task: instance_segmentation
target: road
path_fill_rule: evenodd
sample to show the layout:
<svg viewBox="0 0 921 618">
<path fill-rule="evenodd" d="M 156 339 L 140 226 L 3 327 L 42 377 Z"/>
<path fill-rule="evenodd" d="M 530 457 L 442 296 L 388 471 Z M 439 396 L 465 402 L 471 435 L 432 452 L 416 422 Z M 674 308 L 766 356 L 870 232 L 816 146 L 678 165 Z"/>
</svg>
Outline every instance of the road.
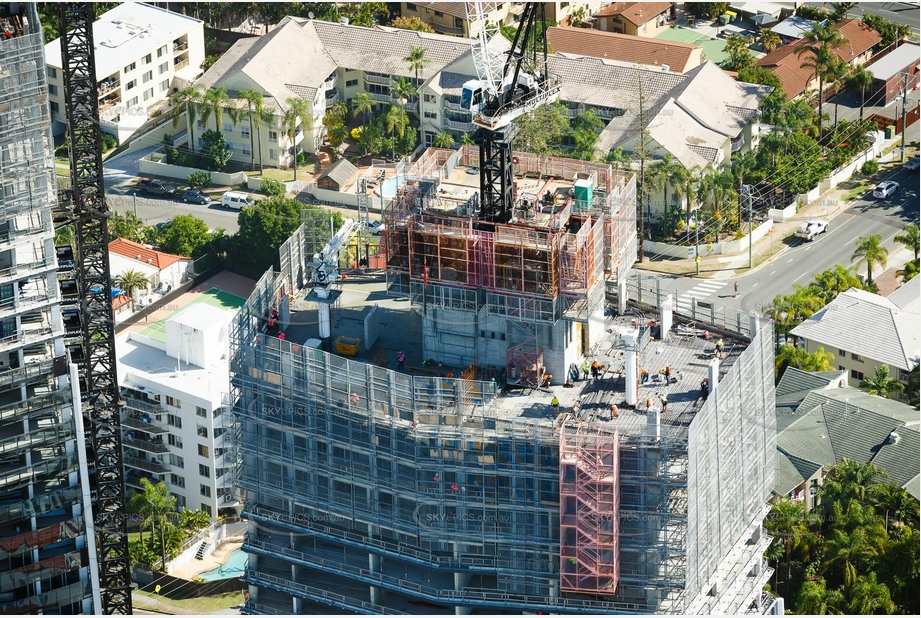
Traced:
<svg viewBox="0 0 921 618">
<path fill-rule="evenodd" d="M 898 193 L 887 201 L 874 200 L 870 192 L 853 201 L 847 209 L 829 220 L 829 231 L 811 243 L 796 238 L 789 241 L 789 248 L 749 274 L 743 274 L 734 278 L 708 279 L 668 276 L 661 277 L 669 292 L 676 290 L 678 306 L 688 312 L 692 297 L 700 301 L 715 302 L 729 309 L 739 309 L 744 312 L 759 311 L 778 295 L 791 292 L 794 284 L 806 285 L 813 280 L 813 275 L 840 264 L 850 267 L 855 263 L 852 257 L 857 237 L 878 233 L 890 254 L 890 267 L 895 262 L 895 250 L 908 254 L 900 245 L 894 242 L 894 237 L 909 223 L 919 224 L 919 175 L 901 170 L 888 178 L 901 184 Z M 651 276 L 644 288 L 651 291 L 656 288 Z M 739 297 L 734 297 L 734 285 L 737 281 L 739 285 Z M 822 212 L 815 212 L 815 218 L 823 217 Z M 859 272 L 865 276 L 865 265 Z"/>
<path fill-rule="evenodd" d="M 896 23 L 909 25 L 914 33 L 919 33 L 919 3 L 897 2 L 858 2 L 856 6 L 848 12 L 850 17 L 861 17 L 865 14 L 873 14 L 881 16 Z M 829 8 L 832 3 L 826 2 L 806 2 L 808 6 Z"/>
<path fill-rule="evenodd" d="M 209 229 L 223 228 L 229 234 L 235 233 L 239 230 L 237 220 L 238 212 L 223 207 L 218 203 L 213 203 L 208 206 L 141 197 L 132 195 L 131 191 L 125 192 L 116 188 L 107 194 L 108 207 L 114 211 L 135 211 L 147 226 L 151 226 L 167 221 L 180 214 L 191 214 L 201 219 L 208 225 Z"/>
</svg>

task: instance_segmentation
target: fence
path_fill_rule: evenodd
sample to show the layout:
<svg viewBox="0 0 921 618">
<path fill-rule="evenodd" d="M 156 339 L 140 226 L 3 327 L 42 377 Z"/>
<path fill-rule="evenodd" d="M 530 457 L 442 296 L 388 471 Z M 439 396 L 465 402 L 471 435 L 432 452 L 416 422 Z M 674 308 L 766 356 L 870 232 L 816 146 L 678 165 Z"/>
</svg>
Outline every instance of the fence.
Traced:
<svg viewBox="0 0 921 618">
<path fill-rule="evenodd" d="M 690 235 L 691 241 L 690 245 L 678 245 L 644 240 L 644 251 L 679 259 L 695 258 L 695 249 L 693 245 L 693 235 Z M 698 248 L 700 256 L 720 254 L 737 254 L 748 248 L 749 240 L 749 235 L 747 234 L 741 238 L 714 243 L 701 242 Z M 768 234 L 775 222 L 771 219 L 767 219 L 758 226 L 751 232 L 752 242 L 756 242 Z"/>
<path fill-rule="evenodd" d="M 132 577 L 142 591 L 153 592 L 159 586 L 158 594 L 174 600 L 180 600 L 214 595 L 223 593 L 246 590 L 247 586 L 238 577 L 215 580 L 201 583 L 175 577 L 171 575 L 147 571 L 135 566 L 132 570 Z"/>
<path fill-rule="evenodd" d="M 159 161 L 165 155 L 160 152 L 155 152 L 140 159 L 139 164 L 139 171 L 146 174 L 185 180 L 194 172 L 203 171 L 196 168 L 167 164 Z M 226 173 L 228 172 L 210 172 L 214 184 L 218 185 L 233 186 L 245 184 L 247 179 L 246 174 L 242 172 Z"/>
</svg>

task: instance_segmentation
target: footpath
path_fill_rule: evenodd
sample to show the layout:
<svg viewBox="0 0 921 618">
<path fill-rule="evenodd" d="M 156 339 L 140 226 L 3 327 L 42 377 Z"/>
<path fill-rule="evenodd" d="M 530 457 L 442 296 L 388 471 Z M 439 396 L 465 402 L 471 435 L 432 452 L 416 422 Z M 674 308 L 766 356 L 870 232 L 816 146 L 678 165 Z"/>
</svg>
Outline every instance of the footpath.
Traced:
<svg viewBox="0 0 921 618">
<path fill-rule="evenodd" d="M 731 255 L 710 255 L 700 258 L 700 272 L 698 276 L 694 258 L 676 260 L 647 253 L 643 264 L 637 263 L 634 268 L 646 271 L 681 276 L 723 280 L 736 278 L 752 273 L 781 256 L 794 240 L 794 232 L 805 221 L 811 219 L 830 220 L 849 208 L 852 200 L 862 195 L 864 191 L 855 195 L 855 188 L 865 184 L 868 191 L 876 184 L 902 168 L 899 149 L 900 137 L 887 141 L 880 159 L 880 172 L 871 180 L 852 179 L 822 194 L 814 201 L 799 209 L 794 217 L 784 222 L 775 222 L 771 233 L 754 243 L 752 250 L 752 269 L 748 269 L 749 259 L 748 251 Z M 905 155 L 906 161 L 919 150 L 916 146 L 906 146 Z"/>
</svg>

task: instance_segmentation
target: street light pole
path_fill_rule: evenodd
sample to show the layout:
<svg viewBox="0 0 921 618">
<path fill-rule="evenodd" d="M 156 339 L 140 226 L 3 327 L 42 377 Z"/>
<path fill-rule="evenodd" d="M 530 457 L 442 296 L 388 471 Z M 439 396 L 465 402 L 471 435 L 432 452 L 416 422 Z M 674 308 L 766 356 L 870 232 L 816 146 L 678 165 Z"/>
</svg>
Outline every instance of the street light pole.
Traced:
<svg viewBox="0 0 921 618">
<path fill-rule="evenodd" d="M 753 210 L 752 203 L 751 186 L 742 184 L 742 195 L 747 199 L 749 226 L 748 232 L 749 240 L 749 269 L 753 268 L 753 231 L 752 227 L 753 219 Z"/>
<path fill-rule="evenodd" d="M 699 226 L 700 222 L 696 220 L 696 215 L 695 218 L 695 252 L 696 274 L 699 275 L 700 273 L 700 267 L 699 244 Z"/>
</svg>

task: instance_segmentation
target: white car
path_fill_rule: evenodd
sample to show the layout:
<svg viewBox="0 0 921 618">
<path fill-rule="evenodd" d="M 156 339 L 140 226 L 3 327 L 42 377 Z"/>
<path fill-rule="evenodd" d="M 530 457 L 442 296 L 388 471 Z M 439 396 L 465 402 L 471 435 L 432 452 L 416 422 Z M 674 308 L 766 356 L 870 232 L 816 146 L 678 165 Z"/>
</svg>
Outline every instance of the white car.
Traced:
<svg viewBox="0 0 921 618">
<path fill-rule="evenodd" d="M 907 161 L 904 165 L 904 169 L 910 171 L 917 171 L 921 165 L 921 161 L 919 161 L 919 156 L 920 155 L 916 154 Z"/>
<path fill-rule="evenodd" d="M 795 233 L 796 237 L 804 239 L 811 242 L 821 233 L 827 232 L 828 224 L 826 221 L 818 220 L 810 220 L 799 227 Z"/>
<path fill-rule="evenodd" d="M 373 235 L 380 235 L 385 229 L 385 225 L 381 221 L 375 220 L 368 220 L 368 231 Z"/>
<path fill-rule="evenodd" d="M 885 199 L 890 197 L 899 189 L 899 185 L 896 181 L 887 181 L 879 183 L 873 193 L 873 197 L 880 199 Z"/>
</svg>

